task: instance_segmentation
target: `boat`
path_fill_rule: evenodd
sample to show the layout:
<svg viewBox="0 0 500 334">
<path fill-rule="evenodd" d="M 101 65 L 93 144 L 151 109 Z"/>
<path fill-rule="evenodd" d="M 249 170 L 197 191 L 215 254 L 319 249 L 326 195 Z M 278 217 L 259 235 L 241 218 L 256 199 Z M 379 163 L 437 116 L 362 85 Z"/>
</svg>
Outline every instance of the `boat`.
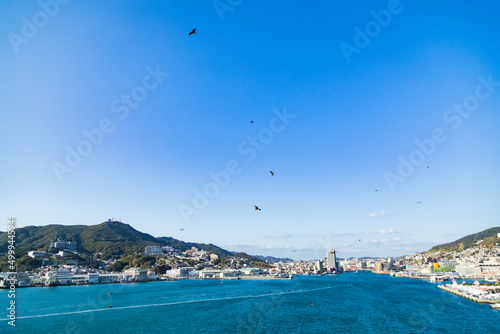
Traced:
<svg viewBox="0 0 500 334">
<path fill-rule="evenodd" d="M 500 303 L 493 303 L 495 304 L 490 304 L 490 306 L 491 308 L 500 309 Z"/>
<path fill-rule="evenodd" d="M 429 281 L 433 283 L 437 282 L 436 281 L 436 277 L 437 276 L 434 275 L 430 276 Z"/>
<path fill-rule="evenodd" d="M 484 280 L 487 282 L 492 282 L 497 283 L 499 279 L 499 278 L 492 275 L 491 276 L 485 275 Z"/>
<path fill-rule="evenodd" d="M 438 282 L 443 282 L 449 280 L 449 277 L 445 276 L 437 276 L 436 279 Z"/>
</svg>

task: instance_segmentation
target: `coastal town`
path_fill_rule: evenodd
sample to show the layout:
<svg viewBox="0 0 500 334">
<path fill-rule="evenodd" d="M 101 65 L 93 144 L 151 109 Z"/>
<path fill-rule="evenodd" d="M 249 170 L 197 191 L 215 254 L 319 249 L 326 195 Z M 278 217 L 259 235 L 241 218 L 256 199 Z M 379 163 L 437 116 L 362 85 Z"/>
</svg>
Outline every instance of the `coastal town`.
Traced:
<svg viewBox="0 0 500 334">
<path fill-rule="evenodd" d="M 255 258 L 243 255 L 238 255 L 222 257 L 212 252 L 201 250 L 195 247 L 182 251 L 169 246 L 146 246 L 141 254 L 123 268 L 123 262 L 116 259 L 100 260 L 100 254 L 94 254 L 94 258 L 100 267 L 93 269 L 78 263 L 78 261 L 68 259 L 68 255 L 78 253 L 76 242 L 57 239 L 50 245 L 51 253 L 42 251 L 29 251 L 27 255 L 34 259 L 42 259 L 42 266 L 32 271 L 16 272 L 14 282 L 18 287 L 129 282 L 136 282 L 162 280 L 199 279 L 288 279 L 296 275 L 321 275 L 366 270 L 381 274 L 390 274 L 391 276 L 417 278 L 440 282 L 458 279 L 473 279 L 495 284 L 500 276 L 500 247 L 498 243 L 490 248 L 482 245 L 480 240 L 475 246 L 462 251 L 425 253 L 415 253 L 397 258 L 353 258 L 343 259 L 337 258 L 335 250 L 329 249 L 325 258 L 307 261 L 298 260 L 257 262 Z M 0 288 L 8 287 L 13 279 L 12 273 L 0 273 Z"/>
</svg>

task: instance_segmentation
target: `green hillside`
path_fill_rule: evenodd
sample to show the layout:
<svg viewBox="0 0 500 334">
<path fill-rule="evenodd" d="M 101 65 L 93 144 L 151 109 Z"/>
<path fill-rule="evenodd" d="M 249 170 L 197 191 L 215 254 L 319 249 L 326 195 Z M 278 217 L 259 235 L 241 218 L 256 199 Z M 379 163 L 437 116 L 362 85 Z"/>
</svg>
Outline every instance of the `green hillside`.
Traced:
<svg viewBox="0 0 500 334">
<path fill-rule="evenodd" d="M 223 249 L 212 244 L 202 244 L 185 242 L 169 237 L 162 237 L 156 238 L 146 233 L 139 232 L 129 225 L 120 222 L 112 221 L 90 226 L 83 225 L 63 226 L 65 225 L 31 226 L 16 229 L 16 253 L 17 257 L 21 257 L 26 256 L 29 251 L 49 251 L 50 245 L 57 238 L 66 241 L 76 241 L 78 245 L 77 251 L 83 254 L 89 255 L 101 253 L 100 259 L 106 259 L 143 252 L 145 247 L 150 245 L 169 246 L 182 251 L 195 247 L 201 250 L 214 253 L 223 257 L 232 256 L 234 253 Z M 0 253 L 7 254 L 8 246 L 7 231 L 0 234 Z"/>
<path fill-rule="evenodd" d="M 469 235 L 452 242 L 435 246 L 430 249 L 429 252 L 446 251 L 444 252 L 457 251 L 462 251 L 469 248 L 476 246 L 478 241 L 483 240 L 482 246 L 483 245 L 490 247 L 496 243 L 500 242 L 500 238 L 497 237 L 497 234 L 500 233 L 500 227 L 494 227 L 483 231 Z"/>
</svg>

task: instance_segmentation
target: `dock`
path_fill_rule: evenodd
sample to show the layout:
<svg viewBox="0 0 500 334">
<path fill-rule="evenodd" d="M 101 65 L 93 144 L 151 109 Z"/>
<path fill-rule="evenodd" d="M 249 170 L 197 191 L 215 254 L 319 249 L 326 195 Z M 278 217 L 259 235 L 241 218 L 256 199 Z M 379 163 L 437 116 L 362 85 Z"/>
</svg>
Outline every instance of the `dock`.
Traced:
<svg viewBox="0 0 500 334">
<path fill-rule="evenodd" d="M 440 289 L 456 295 L 470 300 L 478 303 L 493 304 L 500 302 L 500 300 L 485 299 L 477 297 L 461 292 L 456 289 L 451 288 L 445 285 L 438 285 L 437 287 Z"/>
</svg>

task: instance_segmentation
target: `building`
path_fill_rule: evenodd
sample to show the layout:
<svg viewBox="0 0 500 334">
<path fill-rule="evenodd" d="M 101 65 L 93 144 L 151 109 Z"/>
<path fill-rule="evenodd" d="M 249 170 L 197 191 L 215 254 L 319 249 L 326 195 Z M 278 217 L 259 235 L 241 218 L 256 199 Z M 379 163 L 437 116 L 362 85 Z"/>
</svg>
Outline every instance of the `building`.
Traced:
<svg viewBox="0 0 500 334">
<path fill-rule="evenodd" d="M 318 260 L 318 261 L 315 262 L 315 266 L 314 267 L 316 271 L 320 274 L 324 272 L 323 262 Z"/>
<path fill-rule="evenodd" d="M 161 246 L 146 246 L 144 251 L 145 255 L 158 256 L 163 256 L 164 254 L 163 250 Z"/>
<path fill-rule="evenodd" d="M 123 272 L 123 276 L 122 281 L 146 281 L 147 279 L 147 272 L 145 269 L 139 268 L 134 268 L 136 267 L 127 269 Z"/>
<path fill-rule="evenodd" d="M 460 275 L 463 276 L 480 275 L 482 272 L 481 267 L 480 267 L 476 265 L 458 265 L 455 267 L 455 271 Z"/>
<path fill-rule="evenodd" d="M 213 269 L 209 269 L 205 268 L 199 272 L 199 277 L 202 278 L 220 278 L 221 272 L 220 270 Z"/>
<path fill-rule="evenodd" d="M 35 251 L 31 251 L 27 253 L 28 256 L 32 258 L 38 258 L 47 256 L 47 253 L 45 252 Z"/>
<path fill-rule="evenodd" d="M 75 251 L 76 251 L 77 246 L 77 242 L 75 241 L 69 242 L 61 240 L 58 237 L 55 242 L 51 243 L 51 245 L 50 246 L 57 249 L 60 249 L 74 252 Z"/>
<path fill-rule="evenodd" d="M 167 269 L 166 274 L 168 277 L 175 278 L 186 278 L 188 277 L 190 272 L 194 270 L 196 268 L 190 267 L 183 267 L 181 268 L 174 269 L 168 270 Z"/>
<path fill-rule="evenodd" d="M 254 276 L 261 275 L 263 274 L 263 270 L 260 268 L 242 268 L 238 270 L 245 276 Z"/>
<path fill-rule="evenodd" d="M 99 274 L 97 273 L 88 273 L 87 277 L 87 281 L 89 284 L 98 283 L 99 281 Z"/>
<path fill-rule="evenodd" d="M 336 254 L 335 250 L 329 249 L 327 251 L 327 269 L 328 271 L 337 273 L 339 268 L 339 265 L 336 258 Z"/>
</svg>

